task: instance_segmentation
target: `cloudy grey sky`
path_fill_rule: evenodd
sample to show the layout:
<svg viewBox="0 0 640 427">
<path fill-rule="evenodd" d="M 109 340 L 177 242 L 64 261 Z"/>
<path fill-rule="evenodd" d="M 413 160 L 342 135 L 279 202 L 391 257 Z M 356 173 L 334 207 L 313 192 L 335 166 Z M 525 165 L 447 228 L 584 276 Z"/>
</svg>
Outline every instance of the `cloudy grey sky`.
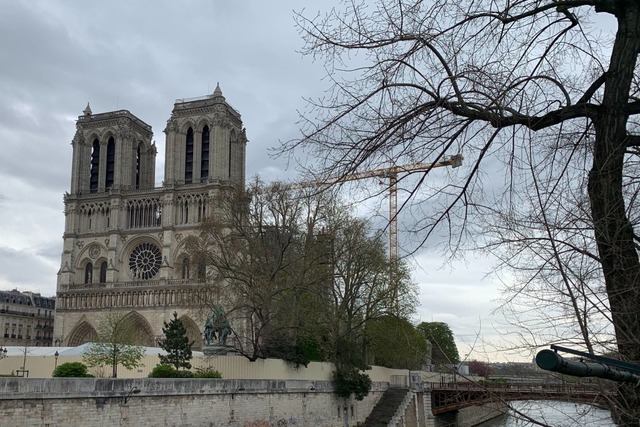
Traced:
<svg viewBox="0 0 640 427">
<path fill-rule="evenodd" d="M 70 186 L 71 140 L 75 131 L 75 121 L 89 101 L 94 113 L 125 108 L 152 126 L 158 147 L 157 180 L 161 184 L 164 158 L 164 127 L 176 99 L 211 94 L 218 81 L 226 98 L 242 115 L 249 140 L 247 151 L 247 176 L 259 175 L 268 180 L 293 176 L 284 162 L 270 158 L 267 149 L 297 136 L 298 110 L 304 109 L 304 97 L 320 96 L 325 87 L 323 66 L 297 53 L 303 44 L 294 26 L 293 11 L 305 8 L 312 15 L 321 7 L 330 7 L 329 1 L 291 0 L 240 2 L 214 0 L 81 2 L 77 1 L 31 0 L 5 2 L 0 10 L 0 195 L 0 289 L 31 290 L 54 296 L 61 251 L 64 222 L 62 196 Z M 481 341 L 495 339 L 495 319 L 490 316 L 499 292 L 495 279 L 484 279 L 491 265 L 487 260 L 473 258 L 443 266 L 443 259 L 436 253 L 423 252 L 414 259 L 414 277 L 420 286 L 420 305 L 416 321 L 446 321 L 454 331 L 462 357 L 476 341 L 472 358 L 497 358 Z"/>
</svg>

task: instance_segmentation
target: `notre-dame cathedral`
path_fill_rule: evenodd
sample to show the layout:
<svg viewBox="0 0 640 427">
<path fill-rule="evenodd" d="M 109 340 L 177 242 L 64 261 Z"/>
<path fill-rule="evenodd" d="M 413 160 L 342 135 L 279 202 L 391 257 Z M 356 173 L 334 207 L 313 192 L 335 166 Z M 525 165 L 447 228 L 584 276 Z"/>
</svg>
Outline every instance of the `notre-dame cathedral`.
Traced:
<svg viewBox="0 0 640 427">
<path fill-rule="evenodd" d="M 78 346 L 95 338 L 99 320 L 105 311 L 116 310 L 126 313 L 126 320 L 136 328 L 139 345 L 154 346 L 162 333 L 163 321 L 169 321 L 175 310 L 183 322 L 196 350 L 202 346 L 203 321 L 190 308 L 206 289 L 203 284 L 201 267 L 192 264 L 184 249 L 185 237 L 198 233 L 198 226 L 213 208 L 220 192 L 245 184 L 246 136 L 239 112 L 228 104 L 218 85 L 213 94 L 198 98 L 177 100 L 165 130 L 166 140 L 164 179 L 161 187 L 155 187 L 156 146 L 152 141 L 152 128 L 127 110 L 94 114 L 88 105 L 77 121 L 77 130 L 72 142 L 73 151 L 71 189 L 64 197 L 65 211 L 64 245 L 58 274 L 54 345 Z"/>
</svg>

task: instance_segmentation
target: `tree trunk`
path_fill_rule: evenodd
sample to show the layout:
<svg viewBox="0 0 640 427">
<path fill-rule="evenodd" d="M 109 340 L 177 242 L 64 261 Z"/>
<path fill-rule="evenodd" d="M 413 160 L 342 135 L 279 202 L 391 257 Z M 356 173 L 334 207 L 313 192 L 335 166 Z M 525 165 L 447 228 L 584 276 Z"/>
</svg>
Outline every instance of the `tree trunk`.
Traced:
<svg viewBox="0 0 640 427">
<path fill-rule="evenodd" d="M 634 243 L 634 230 L 626 214 L 622 186 L 624 158 L 628 139 L 627 130 L 628 112 L 626 111 L 637 57 L 640 50 L 640 6 L 634 1 L 620 2 L 617 17 L 619 26 L 611 57 L 610 68 L 607 72 L 602 105 L 599 114 L 594 123 L 596 133 L 592 168 L 589 174 L 588 190 L 593 215 L 595 235 L 602 266 L 619 351 L 622 357 L 631 362 L 640 362 L 640 321 L 638 314 L 640 307 L 640 263 Z M 622 425 L 638 425 L 640 411 L 638 395 L 633 388 L 620 389 L 616 421 Z"/>
<path fill-rule="evenodd" d="M 118 348 L 114 345 L 112 352 L 112 378 L 117 378 L 117 368 L 118 360 L 117 356 Z"/>
</svg>

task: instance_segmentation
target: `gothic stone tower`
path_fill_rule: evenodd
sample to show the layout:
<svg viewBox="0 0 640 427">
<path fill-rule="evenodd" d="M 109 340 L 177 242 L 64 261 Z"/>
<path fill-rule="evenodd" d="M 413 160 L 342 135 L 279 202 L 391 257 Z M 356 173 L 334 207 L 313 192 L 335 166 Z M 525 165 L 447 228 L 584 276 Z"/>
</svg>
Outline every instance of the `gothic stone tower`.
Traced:
<svg viewBox="0 0 640 427">
<path fill-rule="evenodd" d="M 152 128 L 127 110 L 95 114 L 87 107 L 77 121 L 73 147 L 71 191 L 65 194 L 65 227 L 61 267 L 58 274 L 54 344 L 75 346 L 93 340 L 102 312 L 120 310 L 135 327 L 140 345 L 154 346 L 162 333 L 163 320 L 168 322 L 175 310 L 183 321 L 196 348 L 201 346 L 203 321 L 190 309 L 205 291 L 197 266 L 193 266 L 184 250 L 184 238 L 197 233 L 199 224 L 211 211 L 220 192 L 244 185 L 246 136 L 239 113 L 228 104 L 218 85 L 213 94 L 201 98 L 177 100 L 166 128 L 166 155 L 163 187 L 154 188 L 156 147 L 152 142 Z"/>
</svg>

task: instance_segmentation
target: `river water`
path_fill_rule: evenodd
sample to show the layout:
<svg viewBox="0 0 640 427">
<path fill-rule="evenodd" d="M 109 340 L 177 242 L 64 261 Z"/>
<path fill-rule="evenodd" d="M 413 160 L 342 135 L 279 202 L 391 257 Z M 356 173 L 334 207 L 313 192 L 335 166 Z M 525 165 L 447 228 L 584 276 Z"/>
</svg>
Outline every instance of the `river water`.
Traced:
<svg viewBox="0 0 640 427">
<path fill-rule="evenodd" d="M 588 405 L 554 401 L 519 401 L 511 403 L 514 409 L 540 422 L 553 427 L 581 427 L 585 426 L 604 427 L 614 427 L 615 425 L 611 419 L 609 411 L 601 409 Z M 535 426 L 537 425 L 525 419 L 513 411 L 508 415 L 503 416 L 482 424 L 478 427 L 516 427 Z"/>
</svg>

